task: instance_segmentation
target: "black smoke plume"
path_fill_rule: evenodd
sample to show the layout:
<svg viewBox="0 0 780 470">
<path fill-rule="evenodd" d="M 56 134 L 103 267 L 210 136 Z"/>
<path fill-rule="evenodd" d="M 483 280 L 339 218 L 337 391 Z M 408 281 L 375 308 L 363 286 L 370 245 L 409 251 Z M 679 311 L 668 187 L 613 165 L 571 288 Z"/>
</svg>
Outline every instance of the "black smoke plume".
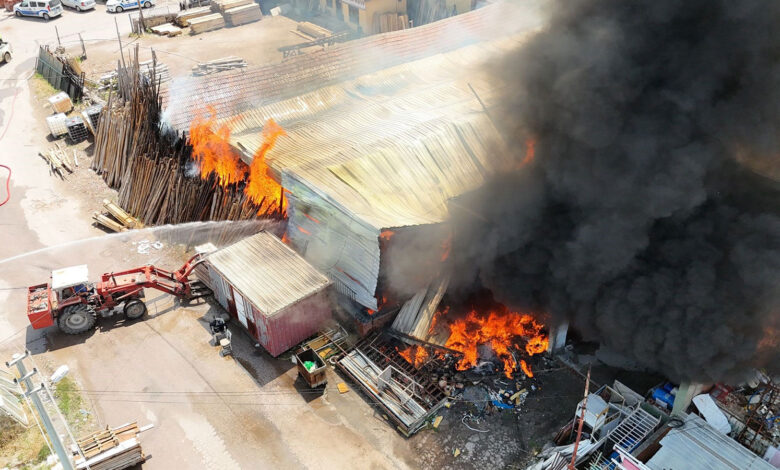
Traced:
<svg viewBox="0 0 780 470">
<path fill-rule="evenodd" d="M 502 109 L 492 111 L 508 142 L 522 160 L 528 139 L 535 141 L 535 158 L 514 174 L 500 176 L 485 187 L 452 203 L 454 227 L 453 256 L 460 286 L 479 284 L 490 289 L 497 299 L 513 307 L 541 311 L 570 320 L 580 332 L 673 379 L 740 381 L 756 365 L 778 372 L 778 333 L 780 326 L 780 215 L 777 171 L 780 155 L 780 1 L 732 0 L 561 0 L 549 2 L 550 16 L 547 26 L 495 69 L 508 91 Z"/>
</svg>

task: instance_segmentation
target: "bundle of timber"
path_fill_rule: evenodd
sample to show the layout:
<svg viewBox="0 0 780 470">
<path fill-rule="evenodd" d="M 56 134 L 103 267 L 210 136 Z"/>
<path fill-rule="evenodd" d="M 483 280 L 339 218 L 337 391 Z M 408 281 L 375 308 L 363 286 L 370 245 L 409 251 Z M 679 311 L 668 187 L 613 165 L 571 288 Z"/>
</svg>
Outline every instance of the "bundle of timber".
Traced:
<svg viewBox="0 0 780 470">
<path fill-rule="evenodd" d="M 409 29 L 409 20 L 407 15 L 403 14 L 400 15 L 395 13 L 376 14 L 376 16 L 374 33 L 383 33 L 407 29 Z"/>
<path fill-rule="evenodd" d="M 308 22 L 299 22 L 296 29 L 300 32 L 306 35 L 316 39 L 321 39 L 326 37 L 330 37 L 333 33 L 329 30 L 312 23 Z"/>
<path fill-rule="evenodd" d="M 248 23 L 258 21 L 262 18 L 262 13 L 258 4 L 252 3 L 225 10 L 224 15 L 226 22 L 231 26 L 237 26 Z"/>
<path fill-rule="evenodd" d="M 229 57 L 218 59 L 203 63 L 199 63 L 195 66 L 192 67 L 192 74 L 195 76 L 201 76 L 219 72 L 236 68 L 244 68 L 248 65 L 246 61 L 239 57 L 232 56 Z"/>
<path fill-rule="evenodd" d="M 225 21 L 223 17 L 219 12 L 195 18 L 189 21 L 191 34 L 197 34 L 223 28 L 225 25 Z"/>
<path fill-rule="evenodd" d="M 168 23 L 166 23 L 161 25 L 152 27 L 151 30 L 153 33 L 164 36 L 172 37 L 180 35 L 182 31 L 181 28 Z"/>
<path fill-rule="evenodd" d="M 144 226 L 139 220 L 133 217 L 122 209 L 116 204 L 104 198 L 103 205 L 107 213 L 93 212 L 93 219 L 99 224 L 115 232 L 121 232 L 130 229 L 134 229 L 143 228 Z"/>
<path fill-rule="evenodd" d="M 219 185 L 215 174 L 209 174 L 202 178 L 196 164 L 192 159 L 192 149 L 185 137 L 177 134 L 160 125 L 161 107 L 158 82 L 143 80 L 136 49 L 134 61 L 120 75 L 127 86 L 120 88 L 120 93 L 110 95 L 108 103 L 101 114 L 95 139 L 92 168 L 101 175 L 110 187 L 117 189 L 119 206 L 148 225 L 183 223 L 193 221 L 254 219 L 260 215 L 267 218 L 283 218 L 283 210 L 280 203 L 254 202 L 244 193 L 244 181 L 224 186 Z"/>
<path fill-rule="evenodd" d="M 75 463 L 77 469 L 106 470 L 117 470 L 130 467 L 146 460 L 138 439 L 138 434 L 142 431 L 135 422 L 123 425 L 113 429 L 106 427 L 105 431 L 100 431 L 79 439 L 77 443 L 83 457 L 78 457 Z"/>
<path fill-rule="evenodd" d="M 73 159 L 70 158 L 65 150 L 60 147 L 58 142 L 54 147 L 45 152 L 39 152 L 40 156 L 49 163 L 52 173 L 55 173 L 64 178 L 64 174 L 63 170 L 67 170 L 70 174 L 74 172 L 74 168 L 78 166 L 78 161 L 75 150 L 73 150 Z"/>
<path fill-rule="evenodd" d="M 210 7 L 212 12 L 216 12 L 223 13 L 230 9 L 255 3 L 251 0 L 215 0 L 211 2 Z"/>
<path fill-rule="evenodd" d="M 174 22 L 179 26 L 183 28 L 189 26 L 189 22 L 193 19 L 201 17 L 208 15 L 212 13 L 211 9 L 209 6 L 199 7 L 183 11 L 178 13 Z"/>
</svg>

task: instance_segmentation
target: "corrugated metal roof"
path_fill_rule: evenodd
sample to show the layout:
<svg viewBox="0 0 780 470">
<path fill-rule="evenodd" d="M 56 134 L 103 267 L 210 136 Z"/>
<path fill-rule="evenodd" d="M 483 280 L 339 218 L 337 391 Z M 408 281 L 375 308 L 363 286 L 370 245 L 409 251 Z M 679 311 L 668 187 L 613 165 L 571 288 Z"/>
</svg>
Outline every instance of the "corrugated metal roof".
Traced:
<svg viewBox="0 0 780 470">
<path fill-rule="evenodd" d="M 498 41 L 465 47 L 452 52 L 401 65 L 266 106 L 259 107 L 227 120 L 234 132 L 230 137 L 233 145 L 251 156 L 262 143 L 261 128 L 269 117 L 285 127 L 287 133 L 266 156 L 277 177 L 282 173 L 315 188 L 352 215 L 377 229 L 441 222 L 447 218 L 447 200 L 480 186 L 490 175 L 512 165 L 511 155 L 503 148 L 500 136 L 472 90 L 489 106 L 496 100 L 498 90 L 485 74 L 486 62 L 518 46 L 523 38 L 517 36 Z"/>
<path fill-rule="evenodd" d="M 232 116 L 252 107 L 277 101 L 341 81 L 478 42 L 491 40 L 521 31 L 531 31 L 541 26 L 542 18 L 538 0 L 521 2 L 497 2 L 472 11 L 414 28 L 371 36 L 331 46 L 321 51 L 296 56 L 277 64 L 249 68 L 208 77 L 174 79 L 163 92 L 163 102 L 169 124 L 176 129 L 186 130 L 193 117 L 199 112 L 204 112 L 206 106 L 213 106 L 219 118 Z"/>
<path fill-rule="evenodd" d="M 661 446 L 660 450 L 647 462 L 647 466 L 654 470 L 700 469 L 705 470 L 715 469 L 732 470 L 778 470 L 770 464 L 732 439 L 718 432 L 702 419 L 695 415 L 688 415 L 682 428 L 672 428 L 660 442 Z"/>
<path fill-rule="evenodd" d="M 273 235 L 267 232 L 261 232 L 208 255 L 207 259 L 211 266 L 215 269 L 248 300 L 254 304 L 264 315 L 271 316 L 288 306 L 325 288 L 331 281 Z"/>
</svg>

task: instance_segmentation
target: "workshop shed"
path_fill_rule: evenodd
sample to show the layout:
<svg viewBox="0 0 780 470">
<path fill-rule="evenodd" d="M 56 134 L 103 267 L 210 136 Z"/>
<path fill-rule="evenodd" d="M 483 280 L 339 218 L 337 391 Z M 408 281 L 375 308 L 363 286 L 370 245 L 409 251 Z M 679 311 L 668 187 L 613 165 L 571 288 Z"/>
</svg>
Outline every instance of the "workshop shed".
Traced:
<svg viewBox="0 0 780 470">
<path fill-rule="evenodd" d="M 328 297 L 329 279 L 271 233 L 263 231 L 229 246 L 211 253 L 207 257 L 208 277 L 216 299 L 271 355 L 275 357 L 316 333 L 332 315 Z"/>
</svg>

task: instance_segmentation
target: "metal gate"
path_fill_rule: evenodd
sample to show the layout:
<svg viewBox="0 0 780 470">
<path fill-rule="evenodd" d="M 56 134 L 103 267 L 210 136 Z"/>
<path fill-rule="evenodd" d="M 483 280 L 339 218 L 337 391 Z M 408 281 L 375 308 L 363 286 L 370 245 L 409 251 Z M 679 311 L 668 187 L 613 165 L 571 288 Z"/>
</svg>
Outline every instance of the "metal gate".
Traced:
<svg viewBox="0 0 780 470">
<path fill-rule="evenodd" d="M 66 92 L 74 102 L 80 101 L 83 95 L 84 81 L 84 72 L 79 75 L 75 74 L 67 64 L 63 62 L 51 53 L 45 46 L 40 46 L 39 55 L 36 62 L 36 71 L 44 78 L 55 88 Z"/>
</svg>

